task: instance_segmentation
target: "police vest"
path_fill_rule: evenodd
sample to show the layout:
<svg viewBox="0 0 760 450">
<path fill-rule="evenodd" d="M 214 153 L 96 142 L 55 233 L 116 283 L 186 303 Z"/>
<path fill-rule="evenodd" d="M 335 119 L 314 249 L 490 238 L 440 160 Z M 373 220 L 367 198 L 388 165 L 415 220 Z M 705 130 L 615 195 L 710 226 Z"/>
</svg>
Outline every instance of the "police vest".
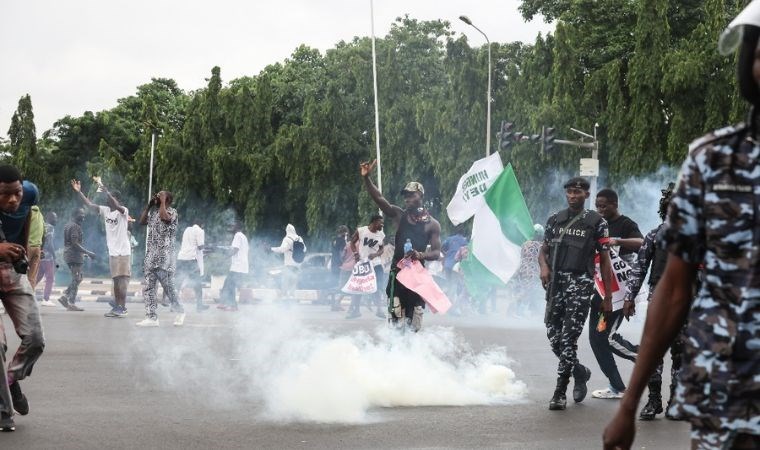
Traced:
<svg viewBox="0 0 760 450">
<path fill-rule="evenodd" d="M 556 264 L 551 270 L 576 273 L 586 273 L 593 277 L 594 271 L 594 257 L 596 249 L 596 241 L 594 237 L 598 223 L 603 219 L 599 214 L 593 211 L 586 211 L 584 217 L 577 220 L 568 227 L 564 227 L 575 217 L 567 210 L 563 210 L 555 215 L 549 223 L 552 229 L 555 241 L 565 230 L 561 241 L 550 243 L 550 260 Z M 555 261 L 554 252 L 557 252 Z"/>
</svg>

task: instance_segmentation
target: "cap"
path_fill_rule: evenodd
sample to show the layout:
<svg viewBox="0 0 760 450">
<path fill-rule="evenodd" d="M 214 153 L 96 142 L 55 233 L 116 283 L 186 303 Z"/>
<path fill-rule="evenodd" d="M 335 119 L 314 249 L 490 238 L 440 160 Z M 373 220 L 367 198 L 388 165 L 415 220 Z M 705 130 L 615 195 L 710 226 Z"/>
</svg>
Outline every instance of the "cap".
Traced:
<svg viewBox="0 0 760 450">
<path fill-rule="evenodd" d="M 412 181 L 414 182 L 410 182 L 402 189 L 401 194 L 418 192 L 423 195 L 424 195 L 424 188 L 422 184 L 418 182 Z"/>
<path fill-rule="evenodd" d="M 571 188 L 576 188 L 588 191 L 590 188 L 590 183 L 585 178 L 581 177 L 574 177 L 569 180 L 562 186 L 566 189 Z"/>
<path fill-rule="evenodd" d="M 736 50 L 742 41 L 744 29 L 745 25 L 760 27 L 760 0 L 753 0 L 734 18 L 722 33 L 719 39 L 718 45 L 718 49 L 721 54 L 725 56 L 730 54 Z"/>
</svg>

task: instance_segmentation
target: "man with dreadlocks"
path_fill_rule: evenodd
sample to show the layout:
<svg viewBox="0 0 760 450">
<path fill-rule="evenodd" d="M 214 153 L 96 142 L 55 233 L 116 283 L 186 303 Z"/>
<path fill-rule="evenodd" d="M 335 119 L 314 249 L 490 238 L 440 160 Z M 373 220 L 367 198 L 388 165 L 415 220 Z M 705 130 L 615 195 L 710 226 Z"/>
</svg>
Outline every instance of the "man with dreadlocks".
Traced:
<svg viewBox="0 0 760 450">
<path fill-rule="evenodd" d="M 650 299 L 658 282 L 663 274 L 667 257 L 667 251 L 656 245 L 657 237 L 666 226 L 665 220 L 669 203 L 672 196 L 675 183 L 670 183 L 667 189 L 663 189 L 659 205 L 659 215 L 663 222 L 648 233 L 638 253 L 638 268 L 634 268 L 633 276 L 629 281 L 628 285 L 629 291 L 625 299 L 623 311 L 626 316 L 633 314 L 635 307 L 635 299 L 641 288 L 648 271 L 650 276 L 648 282 Z M 655 371 L 648 381 L 649 395 L 648 402 L 641 411 L 639 418 L 643 420 L 653 420 L 656 415 L 663 412 L 661 392 L 663 364 L 662 358 Z M 667 407 L 670 408 L 675 390 L 676 376 L 681 366 L 683 346 L 682 334 L 680 332 L 670 347 L 672 361 L 671 374 L 670 395 Z M 666 410 L 666 417 L 670 419 L 675 418 Z"/>
</svg>

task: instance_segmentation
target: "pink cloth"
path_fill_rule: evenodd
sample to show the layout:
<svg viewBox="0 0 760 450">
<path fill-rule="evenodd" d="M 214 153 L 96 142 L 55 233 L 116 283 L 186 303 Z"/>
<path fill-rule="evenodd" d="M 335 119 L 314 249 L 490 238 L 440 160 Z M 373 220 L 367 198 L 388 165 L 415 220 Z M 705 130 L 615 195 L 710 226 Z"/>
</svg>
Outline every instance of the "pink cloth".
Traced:
<svg viewBox="0 0 760 450">
<path fill-rule="evenodd" d="M 430 310 L 434 313 L 438 313 L 445 314 L 452 305 L 450 301 L 433 279 L 432 275 L 424 268 L 420 262 L 403 259 L 397 265 L 401 269 L 395 278 L 407 288 L 418 294 L 427 304 Z"/>
</svg>

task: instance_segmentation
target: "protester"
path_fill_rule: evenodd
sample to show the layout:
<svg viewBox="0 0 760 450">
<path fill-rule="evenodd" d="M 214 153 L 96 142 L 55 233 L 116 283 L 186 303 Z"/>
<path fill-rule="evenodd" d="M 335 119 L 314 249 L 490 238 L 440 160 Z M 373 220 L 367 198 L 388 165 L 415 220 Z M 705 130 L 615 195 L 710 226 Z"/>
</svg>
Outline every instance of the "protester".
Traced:
<svg viewBox="0 0 760 450">
<path fill-rule="evenodd" d="M 444 257 L 443 267 L 444 275 L 447 280 L 451 280 L 453 267 L 456 264 L 455 257 L 460 248 L 467 245 L 468 241 L 467 237 L 464 236 L 463 225 L 460 224 L 454 228 L 454 233 L 443 241 L 441 252 L 443 253 Z"/>
<path fill-rule="evenodd" d="M 419 295 L 409 289 L 396 279 L 396 274 L 400 271 L 396 264 L 404 257 L 422 263 L 439 259 L 441 250 L 440 225 L 423 206 L 424 188 L 420 182 L 409 182 L 400 193 L 404 196 L 405 208 L 390 204 L 374 184 L 369 176 L 376 164 L 376 160 L 371 163 L 365 162 L 360 164 L 360 173 L 365 188 L 372 199 L 396 228 L 394 254 L 387 289 L 387 293 L 392 306 L 391 321 L 394 325 L 404 325 L 414 332 L 421 330 L 425 303 Z M 404 247 L 406 243 L 411 243 L 411 250 L 405 251 Z"/>
<path fill-rule="evenodd" d="M 21 390 L 20 381 L 30 375 L 45 346 L 44 337 L 37 303 L 26 273 L 28 266 L 25 249 L 28 245 L 25 229 L 28 225 L 31 207 L 37 202 L 38 192 L 37 187 L 31 182 L 23 181 L 20 172 L 14 166 L 4 165 L 0 167 L 0 218 L 2 234 L 0 245 L 0 298 L 20 340 L 19 346 L 12 360 L 8 362 L 6 358 L 7 345 L 6 336 L 2 320 L 0 320 L 0 367 L 4 376 L 0 376 L 0 431 L 12 431 L 16 429 L 13 418 L 14 411 L 21 415 L 29 414 L 29 402 Z"/>
<path fill-rule="evenodd" d="M 174 276 L 176 264 L 174 253 L 174 247 L 178 218 L 177 211 L 171 206 L 173 199 L 171 192 L 161 191 L 152 197 L 140 216 L 139 223 L 147 226 L 147 248 L 144 263 L 144 272 L 145 276 L 143 294 L 145 301 L 146 318 L 135 325 L 142 327 L 155 327 L 159 326 L 157 311 L 156 283 L 160 283 L 171 304 L 171 311 L 176 313 L 174 326 L 182 326 L 185 318 L 184 308 L 178 300 L 174 282 Z"/>
<path fill-rule="evenodd" d="M 514 276 L 510 279 L 509 284 L 512 294 L 515 299 L 515 304 L 513 311 L 516 316 L 528 316 L 531 314 L 532 306 L 537 298 L 542 297 L 538 294 L 541 289 L 539 274 L 540 274 L 540 267 L 538 259 L 543 240 L 544 232 L 544 227 L 539 224 L 534 224 L 534 234 L 533 239 L 528 240 L 521 245 L 520 259 L 520 264 Z"/>
<path fill-rule="evenodd" d="M 728 26 L 723 43 L 739 45 L 737 78 L 742 96 L 752 104 L 748 123 L 715 131 L 693 142 L 681 169 L 676 189 L 670 203 L 664 232 L 658 242 L 669 251 L 665 268 L 650 301 L 638 357 L 628 387 L 616 414 L 604 432 L 604 448 L 631 448 L 636 428 L 635 417 L 641 395 L 655 369 L 687 319 L 683 362 L 671 410 L 675 416 L 687 418 L 691 423 L 692 449 L 760 448 L 760 381 L 760 351 L 760 291 L 756 288 L 760 273 L 758 240 L 757 193 L 760 188 L 760 176 L 757 169 L 760 164 L 760 69 L 760 1 L 752 1 Z M 704 262 L 705 277 L 696 296 L 692 297 L 692 288 L 697 278 L 699 265 Z M 733 54 L 734 48 L 723 48 Z"/>
<path fill-rule="evenodd" d="M 27 254 L 29 265 L 29 270 L 27 275 L 33 291 L 37 290 L 36 289 L 38 273 L 40 265 L 42 249 L 42 245 L 45 228 L 43 215 L 37 205 L 32 205 L 30 213 L 30 218 L 29 222 Z"/>
<path fill-rule="evenodd" d="M 619 373 L 613 354 L 621 358 L 634 362 L 639 348 L 625 339 L 617 332 L 624 318 L 624 309 L 603 313 L 606 326 L 601 330 L 595 325 L 600 321 L 602 297 L 595 292 L 591 305 L 589 335 L 590 344 L 600 368 L 609 381 L 609 387 L 592 391 L 592 397 L 604 399 L 621 399 L 625 390 L 625 385 Z M 634 271 L 637 266 L 637 253 L 643 241 L 642 235 L 636 222 L 619 212 L 618 195 L 613 189 L 601 189 L 596 196 L 596 211 L 608 222 L 610 237 L 609 246 L 614 247 L 620 247 L 618 254 Z"/>
<path fill-rule="evenodd" d="M 342 277 L 341 276 L 344 252 L 347 245 L 349 231 L 347 225 L 339 225 L 336 230 L 336 235 L 331 243 L 331 261 L 330 265 L 331 269 L 331 273 L 334 278 L 337 291 L 339 291 L 342 287 L 341 281 Z M 331 305 L 331 311 L 342 311 L 340 304 L 341 295 L 337 293 L 333 297 Z"/>
<path fill-rule="evenodd" d="M 294 226 L 287 223 L 286 230 L 286 235 L 283 239 L 280 247 L 272 247 L 270 250 L 276 253 L 283 254 L 284 260 L 284 266 L 281 275 L 281 299 L 294 299 L 294 292 L 297 284 L 299 267 L 304 258 L 306 251 L 306 247 L 302 238 L 297 234 Z"/>
<path fill-rule="evenodd" d="M 591 371 L 579 362 L 577 355 L 577 342 L 589 313 L 590 305 L 594 290 L 594 256 L 597 251 L 601 257 L 601 273 L 606 292 L 601 307 L 601 311 L 608 312 L 612 310 L 611 283 L 611 266 L 608 243 L 609 239 L 608 224 L 597 212 L 584 209 L 585 200 L 589 197 L 589 182 L 583 178 L 577 177 L 569 180 L 564 186 L 568 208 L 552 215 L 547 222 L 543 244 L 539 256 L 540 276 L 543 287 L 547 290 L 547 301 L 545 319 L 547 334 L 552 350 L 559 360 L 557 385 L 549 404 L 549 410 L 564 410 L 566 406 L 566 390 L 571 374 L 574 378 L 573 398 L 575 402 L 582 402 L 587 392 L 586 384 L 590 378 Z"/>
<path fill-rule="evenodd" d="M 374 214 L 370 219 L 369 225 L 358 228 L 352 237 L 349 245 L 355 262 L 369 260 L 373 268 L 375 275 L 378 288 L 376 293 L 372 295 L 376 308 L 376 317 L 385 318 L 385 314 L 381 305 L 381 300 L 382 296 L 380 287 L 384 276 L 381 257 L 383 250 L 383 243 L 385 236 L 383 231 L 384 221 L 383 217 L 378 214 Z M 351 319 L 357 318 L 361 316 L 360 310 L 362 297 L 361 295 L 352 295 L 351 305 L 346 318 Z"/>
<path fill-rule="evenodd" d="M 204 274 L 204 260 L 205 232 L 203 228 L 203 220 L 193 220 L 193 225 L 186 228 L 183 233 L 179 252 L 177 258 L 177 282 L 180 292 L 186 286 L 192 288 L 195 296 L 197 312 L 202 312 L 210 307 L 203 303 L 203 295 L 201 278 Z"/>
<path fill-rule="evenodd" d="M 95 253 L 83 247 L 83 232 L 81 226 L 85 219 L 85 211 L 81 208 L 75 208 L 72 212 L 71 219 L 64 229 L 64 260 L 68 265 L 71 275 L 71 280 L 69 286 L 58 300 L 61 305 L 69 311 L 83 311 L 83 309 L 75 305 L 77 297 L 79 284 L 81 283 L 83 276 L 83 272 L 84 257 L 86 256 L 92 259 L 96 257 Z"/>
<path fill-rule="evenodd" d="M 248 260 L 249 248 L 248 238 L 242 232 L 242 223 L 235 221 L 230 228 L 234 235 L 229 251 L 230 259 L 230 265 L 229 272 L 226 278 L 220 294 L 220 303 L 219 308 L 228 311 L 238 311 L 238 304 L 236 298 L 238 285 L 243 282 L 249 272 L 249 264 Z"/>
<path fill-rule="evenodd" d="M 90 201 L 88 197 L 81 191 L 81 183 L 77 180 L 71 180 L 71 187 L 78 195 L 84 204 L 93 211 L 98 212 L 104 221 L 106 236 L 106 241 L 109 254 L 109 266 L 112 279 L 114 300 L 111 311 L 105 313 L 105 317 L 114 318 L 121 318 L 127 316 L 126 300 L 128 287 L 131 274 L 131 248 L 128 230 L 128 222 L 129 214 L 128 209 L 120 203 L 121 194 L 117 191 L 111 192 L 100 182 L 98 186 L 99 190 L 106 196 L 107 206 L 98 205 Z"/>
<path fill-rule="evenodd" d="M 628 285 L 629 290 L 624 303 L 627 314 L 633 314 L 635 307 L 635 298 L 639 293 L 645 277 L 649 271 L 649 301 L 656 286 L 663 274 L 667 257 L 667 250 L 656 246 L 656 239 L 660 232 L 665 229 L 665 220 L 669 203 L 673 193 L 674 182 L 668 188 L 663 190 L 659 208 L 659 214 L 663 222 L 648 233 L 638 253 L 638 265 Z M 656 415 L 663 412 L 661 392 L 663 364 L 661 359 L 657 368 L 648 381 L 649 394 L 648 401 L 641 411 L 639 418 L 643 420 L 653 420 Z M 670 419 L 676 418 L 669 413 L 675 391 L 675 385 L 678 373 L 682 364 L 683 344 L 683 336 L 680 332 L 670 347 L 672 363 L 671 368 L 671 375 L 670 394 L 667 407 L 666 417 Z"/>
<path fill-rule="evenodd" d="M 45 221 L 40 266 L 37 277 L 36 284 L 39 284 L 43 277 L 45 278 L 45 285 L 43 291 L 43 299 L 40 303 L 40 306 L 51 307 L 56 307 L 55 303 L 49 300 L 55 280 L 55 273 L 58 266 L 56 263 L 55 232 L 55 226 L 58 220 L 56 212 L 48 212 L 45 216 Z"/>
</svg>

